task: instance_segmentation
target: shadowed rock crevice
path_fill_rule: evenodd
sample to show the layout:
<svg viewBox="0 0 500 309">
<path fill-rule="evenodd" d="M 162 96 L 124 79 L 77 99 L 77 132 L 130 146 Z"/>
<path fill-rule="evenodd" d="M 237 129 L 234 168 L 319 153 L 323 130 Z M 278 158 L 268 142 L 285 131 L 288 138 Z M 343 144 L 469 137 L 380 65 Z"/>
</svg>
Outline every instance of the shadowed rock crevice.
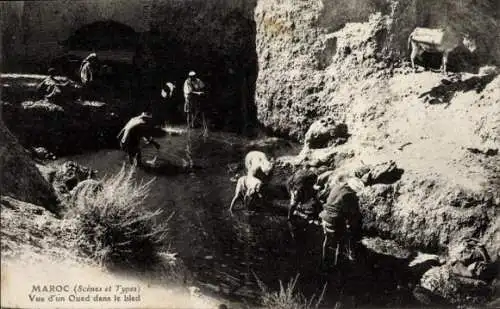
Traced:
<svg viewBox="0 0 500 309">
<path fill-rule="evenodd" d="M 335 37 L 331 37 L 327 39 L 326 40 L 324 49 L 316 55 L 316 56 L 318 63 L 318 70 L 322 70 L 326 68 L 332 63 L 333 57 L 337 52 L 337 38 Z"/>
<path fill-rule="evenodd" d="M 19 145 L 18 141 L 8 130 L 0 118 L 0 184 L 1 194 L 9 196 L 30 203 L 41 205 L 51 212 L 57 214 L 59 210 L 58 200 L 52 187 L 43 177 L 30 157 L 29 153 Z"/>
</svg>

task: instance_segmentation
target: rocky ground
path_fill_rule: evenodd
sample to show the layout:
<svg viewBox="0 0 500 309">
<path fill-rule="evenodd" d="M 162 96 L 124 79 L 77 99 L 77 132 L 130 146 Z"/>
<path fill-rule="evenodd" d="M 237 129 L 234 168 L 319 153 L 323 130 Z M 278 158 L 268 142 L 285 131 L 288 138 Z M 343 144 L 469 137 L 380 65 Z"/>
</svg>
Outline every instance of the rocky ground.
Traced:
<svg viewBox="0 0 500 309">
<path fill-rule="evenodd" d="M 127 120 L 138 112 L 138 106 L 130 103 L 129 100 L 107 97 L 104 102 L 100 100 L 88 100 L 80 98 L 81 89 L 74 85 L 64 89 L 67 96 L 59 102 L 53 102 L 41 99 L 36 92 L 36 85 L 42 81 L 46 76 L 29 74 L 2 74 L 0 81 L 2 88 L 2 99 L 1 104 L 4 122 L 25 148 L 32 150 L 42 146 L 46 151 L 59 155 L 66 155 L 92 149 L 116 146 L 116 135 Z"/>
<path fill-rule="evenodd" d="M 2 195 L 9 195 L 17 197 L 24 201 L 41 205 L 47 205 L 47 208 L 55 212 L 58 210 L 57 204 L 58 202 L 56 195 L 53 189 L 44 179 L 40 172 L 33 163 L 31 159 L 30 153 L 20 146 L 16 138 L 5 126 L 3 120 L 0 119 L 0 162 Z M 18 177 L 23 174 L 26 177 Z"/>
<path fill-rule="evenodd" d="M 160 275 L 152 276 L 124 275 L 108 272 L 93 261 L 78 255 L 75 251 L 74 225 L 70 220 L 61 220 L 42 207 L 5 196 L 1 196 L 1 217 L 2 223 L 1 238 L 2 307 L 33 307 L 27 296 L 33 283 L 38 282 L 58 284 L 77 283 L 92 286 L 107 286 L 110 282 L 124 286 L 133 286 L 142 288 L 141 299 L 141 306 L 157 306 L 161 304 L 165 306 L 180 308 L 215 308 L 219 302 L 214 298 L 200 294 L 198 289 L 170 279 L 165 284 L 165 278 Z M 40 303 L 36 306 L 50 308 L 54 304 L 46 303 Z M 132 304 L 122 303 L 124 307 Z"/>
</svg>

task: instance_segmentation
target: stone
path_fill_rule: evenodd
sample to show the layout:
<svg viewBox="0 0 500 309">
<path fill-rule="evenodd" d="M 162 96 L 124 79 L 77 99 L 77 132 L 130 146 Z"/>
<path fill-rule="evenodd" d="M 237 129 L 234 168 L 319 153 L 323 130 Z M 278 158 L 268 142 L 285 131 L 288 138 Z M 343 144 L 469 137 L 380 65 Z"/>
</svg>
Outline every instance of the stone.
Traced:
<svg viewBox="0 0 500 309">
<path fill-rule="evenodd" d="M 480 243 L 479 240 L 471 238 L 466 238 L 459 242 L 449 246 L 448 253 L 449 257 L 452 262 L 457 261 L 462 263 L 467 266 L 471 264 L 476 261 L 480 261 L 490 263 L 491 259 L 483 244 Z"/>
<path fill-rule="evenodd" d="M 434 267 L 427 271 L 422 277 L 420 281 L 420 286 L 430 292 L 430 294 L 440 297 L 452 304 L 482 304 L 487 302 L 492 292 L 490 287 L 485 281 L 478 279 L 464 277 L 455 275 L 451 264 L 447 264 L 439 267 Z"/>
<path fill-rule="evenodd" d="M 37 159 L 42 160 L 55 159 L 55 155 L 43 147 L 34 147 L 32 150 L 32 154 L 36 160 Z"/>
<path fill-rule="evenodd" d="M 404 171 L 397 167 L 396 163 L 392 160 L 380 163 L 376 165 L 372 166 L 363 166 L 355 171 L 354 173 L 357 177 L 361 179 L 365 185 L 371 185 L 379 183 L 386 184 L 390 184 L 395 182 L 399 180 Z"/>
<path fill-rule="evenodd" d="M 81 182 L 85 180 L 93 178 L 96 175 L 97 171 L 91 169 L 85 166 L 83 166 L 73 161 L 67 161 L 53 170 L 50 176 L 51 182 L 58 195 L 64 200 L 70 198 L 70 191 L 74 188 Z"/>
<path fill-rule="evenodd" d="M 305 135 L 304 141 L 304 145 L 303 152 L 312 149 L 319 149 L 328 147 L 334 145 L 345 143 L 348 137 L 348 133 L 347 126 L 344 124 L 335 122 L 332 117 L 324 117 L 312 123 Z"/>
</svg>

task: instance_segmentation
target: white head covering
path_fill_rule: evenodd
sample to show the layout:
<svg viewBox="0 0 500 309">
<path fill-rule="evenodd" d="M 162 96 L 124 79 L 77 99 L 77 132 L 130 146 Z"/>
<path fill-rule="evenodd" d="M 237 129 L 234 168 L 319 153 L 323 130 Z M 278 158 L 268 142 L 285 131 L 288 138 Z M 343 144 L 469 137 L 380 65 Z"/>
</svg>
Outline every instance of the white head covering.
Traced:
<svg viewBox="0 0 500 309">
<path fill-rule="evenodd" d="M 338 175 L 335 177 L 335 182 L 338 184 L 344 183 L 346 184 L 352 189 L 357 192 L 362 191 L 365 186 L 363 182 L 358 178 L 351 175 L 347 173 L 343 173 Z"/>
<path fill-rule="evenodd" d="M 347 180 L 347 184 L 348 184 L 350 188 L 357 192 L 359 192 L 363 190 L 365 186 L 363 182 L 358 178 L 354 177 L 352 177 Z"/>
<path fill-rule="evenodd" d="M 195 76 L 197 74 L 193 71 L 190 71 L 188 75 L 191 77 Z"/>
</svg>

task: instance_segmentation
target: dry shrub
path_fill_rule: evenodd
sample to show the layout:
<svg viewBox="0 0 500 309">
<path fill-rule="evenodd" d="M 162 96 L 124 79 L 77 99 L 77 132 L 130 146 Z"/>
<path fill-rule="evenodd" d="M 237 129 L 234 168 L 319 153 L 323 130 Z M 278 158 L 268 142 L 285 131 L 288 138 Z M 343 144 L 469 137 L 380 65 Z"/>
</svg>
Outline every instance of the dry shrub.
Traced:
<svg viewBox="0 0 500 309">
<path fill-rule="evenodd" d="M 78 193 L 86 196 L 77 196 L 71 212 L 76 221 L 77 245 L 81 252 L 95 260 L 102 265 L 108 268 L 146 269 L 155 266 L 161 259 L 159 254 L 162 250 L 167 236 L 166 222 L 159 225 L 155 219 L 161 214 L 160 210 L 152 211 L 145 209 L 144 201 L 148 195 L 153 180 L 145 183 L 141 182 L 137 183 L 133 178 L 135 167 L 128 170 L 123 166 L 118 173 L 102 180 L 99 190 L 83 190 Z"/>
<path fill-rule="evenodd" d="M 297 273 L 297 276 L 289 281 L 285 287 L 282 281 L 279 281 L 280 287 L 279 291 L 272 291 L 260 280 L 256 277 L 257 282 L 262 292 L 261 300 L 264 307 L 272 309 L 307 309 L 318 308 L 323 299 L 324 294 L 326 290 L 326 284 L 324 285 L 321 293 L 317 299 L 314 295 L 309 299 L 299 292 L 296 291 L 296 285 L 299 276 Z"/>
</svg>

